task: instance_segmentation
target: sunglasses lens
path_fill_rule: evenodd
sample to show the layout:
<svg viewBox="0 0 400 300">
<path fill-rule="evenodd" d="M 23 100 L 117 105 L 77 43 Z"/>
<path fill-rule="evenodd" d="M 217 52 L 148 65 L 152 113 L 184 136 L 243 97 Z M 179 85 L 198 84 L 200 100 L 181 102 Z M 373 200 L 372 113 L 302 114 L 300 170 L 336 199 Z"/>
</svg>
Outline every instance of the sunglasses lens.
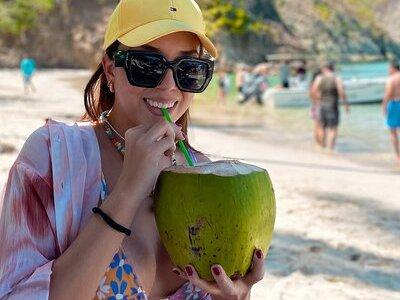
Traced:
<svg viewBox="0 0 400 300">
<path fill-rule="evenodd" d="M 129 61 L 128 66 L 127 65 L 129 71 L 130 79 L 135 85 L 143 87 L 155 87 L 158 83 L 163 74 L 164 70 L 164 64 L 161 58 L 156 56 L 149 55 L 143 54 L 133 54 L 128 61 Z"/>
<path fill-rule="evenodd" d="M 207 63 L 199 61 L 191 60 L 182 60 L 178 65 L 176 69 L 176 74 L 179 86 L 183 89 L 189 91 L 194 91 L 192 92 L 200 91 L 204 86 L 209 76 L 210 71 Z"/>
</svg>

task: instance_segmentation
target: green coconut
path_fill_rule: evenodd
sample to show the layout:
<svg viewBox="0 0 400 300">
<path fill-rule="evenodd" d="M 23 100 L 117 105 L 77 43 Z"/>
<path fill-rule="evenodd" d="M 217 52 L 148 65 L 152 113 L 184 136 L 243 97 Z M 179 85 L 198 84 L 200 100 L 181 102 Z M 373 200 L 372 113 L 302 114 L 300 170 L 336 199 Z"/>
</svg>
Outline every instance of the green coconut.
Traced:
<svg viewBox="0 0 400 300">
<path fill-rule="evenodd" d="M 268 250 L 272 236 L 276 211 L 273 187 L 267 171 L 259 167 L 237 161 L 230 161 L 226 160 L 213 162 L 192 167 L 180 166 L 174 166 L 165 170 L 160 174 L 155 191 L 155 214 L 157 226 L 162 241 L 173 263 L 183 269 L 185 265 L 192 264 L 202 279 L 213 280 L 210 268 L 213 264 L 221 264 L 228 276 L 238 275 L 244 276 L 251 266 L 254 249 L 262 249 L 265 255 Z"/>
</svg>

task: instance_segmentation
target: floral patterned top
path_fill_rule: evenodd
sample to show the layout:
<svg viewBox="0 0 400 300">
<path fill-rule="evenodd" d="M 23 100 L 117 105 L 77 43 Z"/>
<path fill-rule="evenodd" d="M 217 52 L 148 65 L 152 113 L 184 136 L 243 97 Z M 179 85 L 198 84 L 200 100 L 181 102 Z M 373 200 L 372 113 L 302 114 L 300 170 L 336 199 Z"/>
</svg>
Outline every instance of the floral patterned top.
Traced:
<svg viewBox="0 0 400 300">
<path fill-rule="evenodd" d="M 121 249 L 114 256 L 113 260 L 108 267 L 105 275 L 102 279 L 100 283 L 94 299 L 97 300 L 108 299 L 106 300 L 129 299 L 134 299 L 136 300 L 147 299 L 146 295 L 139 285 L 137 276 L 133 273 L 133 269 L 127 260 L 127 259 Z"/>
</svg>

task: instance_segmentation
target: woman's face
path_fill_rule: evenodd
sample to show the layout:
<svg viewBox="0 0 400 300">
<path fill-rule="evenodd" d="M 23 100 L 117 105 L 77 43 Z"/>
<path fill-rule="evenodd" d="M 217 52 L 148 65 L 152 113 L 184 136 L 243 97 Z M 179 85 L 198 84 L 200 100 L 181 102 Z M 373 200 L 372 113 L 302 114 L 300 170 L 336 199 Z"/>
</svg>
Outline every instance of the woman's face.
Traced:
<svg viewBox="0 0 400 300">
<path fill-rule="evenodd" d="M 161 83 L 156 88 L 145 88 L 132 86 L 128 81 L 124 68 L 114 66 L 114 62 L 105 56 L 102 63 L 105 67 L 108 81 L 114 82 L 115 96 L 115 101 L 110 118 L 120 126 L 125 129 L 142 124 L 152 124 L 162 118 L 161 109 L 154 107 L 158 104 L 168 104 L 175 103 L 170 111 L 171 117 L 175 123 L 182 116 L 189 107 L 195 94 L 180 91 L 175 83 L 171 69 L 167 70 Z M 200 44 L 196 35 L 186 32 L 180 32 L 167 35 L 140 47 L 130 48 L 121 45 L 119 49 L 124 50 L 129 49 L 154 52 L 162 54 L 167 60 L 172 61 L 181 56 L 188 55 L 199 57 L 199 52 Z"/>
</svg>

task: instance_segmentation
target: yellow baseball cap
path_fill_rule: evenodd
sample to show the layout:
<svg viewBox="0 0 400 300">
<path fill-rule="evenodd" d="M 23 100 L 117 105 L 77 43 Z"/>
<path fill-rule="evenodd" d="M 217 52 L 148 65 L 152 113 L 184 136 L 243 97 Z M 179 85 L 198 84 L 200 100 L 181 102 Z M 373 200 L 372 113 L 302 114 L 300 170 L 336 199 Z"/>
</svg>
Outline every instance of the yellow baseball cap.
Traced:
<svg viewBox="0 0 400 300">
<path fill-rule="evenodd" d="M 121 0 L 111 16 L 106 30 L 103 48 L 104 50 L 117 40 L 129 47 L 135 47 L 143 45 L 168 34 L 182 31 L 191 32 L 197 35 L 205 49 L 211 55 L 216 58 L 218 54 L 214 44 L 205 36 L 205 25 L 201 11 L 195 0 Z"/>
</svg>

